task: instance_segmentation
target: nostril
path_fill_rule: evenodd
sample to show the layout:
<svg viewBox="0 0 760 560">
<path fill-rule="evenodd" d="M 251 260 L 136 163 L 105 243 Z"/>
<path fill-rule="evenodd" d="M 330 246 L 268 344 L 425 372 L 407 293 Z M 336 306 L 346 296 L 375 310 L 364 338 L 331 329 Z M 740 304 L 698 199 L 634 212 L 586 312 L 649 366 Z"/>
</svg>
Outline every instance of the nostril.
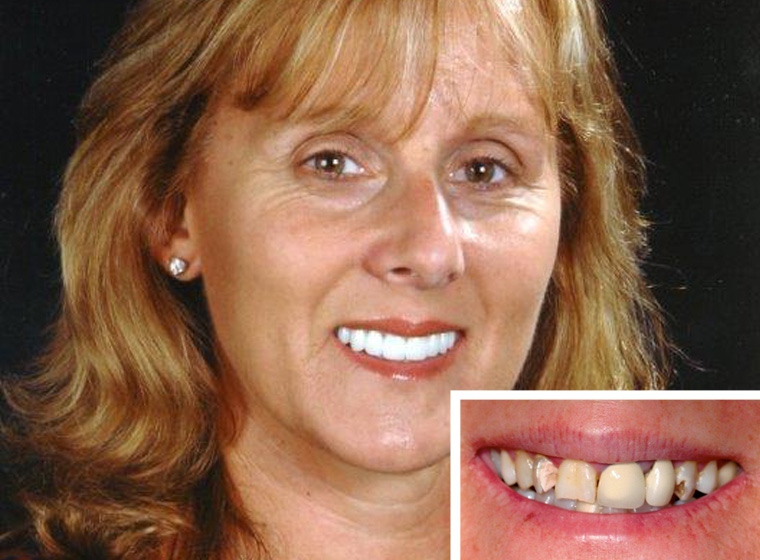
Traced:
<svg viewBox="0 0 760 560">
<path fill-rule="evenodd" d="M 390 271 L 392 275 L 399 277 L 410 277 L 414 275 L 412 269 L 407 267 L 396 267 Z"/>
</svg>

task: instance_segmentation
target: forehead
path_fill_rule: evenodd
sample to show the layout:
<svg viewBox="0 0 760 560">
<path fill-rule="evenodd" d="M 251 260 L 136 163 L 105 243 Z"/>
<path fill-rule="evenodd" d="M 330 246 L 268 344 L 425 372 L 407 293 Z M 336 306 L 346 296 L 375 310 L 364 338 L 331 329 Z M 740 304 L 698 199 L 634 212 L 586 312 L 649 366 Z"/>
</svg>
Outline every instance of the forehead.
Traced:
<svg viewBox="0 0 760 560">
<path fill-rule="evenodd" d="M 336 24 L 336 29 L 314 36 L 302 30 L 281 67 L 267 71 L 257 70 L 256 74 L 269 76 L 269 83 L 248 79 L 240 79 L 234 90 L 234 102 L 241 108 L 265 108 L 275 118 L 298 121 L 313 120 L 337 127 L 351 125 L 381 129 L 387 135 L 401 137 L 409 134 L 433 107 L 443 108 L 449 122 L 502 118 L 534 128 L 545 128 L 546 123 L 522 53 L 494 22 L 494 14 L 482 8 L 491 5 L 488 0 L 464 2 L 441 2 L 439 10 L 426 10 L 418 6 L 432 4 L 424 0 L 414 3 L 401 1 L 400 6 L 415 6 L 415 10 L 382 18 L 379 13 L 355 11 Z M 500 17 L 519 17 L 520 9 L 514 9 Z M 384 7 L 396 3 L 373 3 Z M 355 5 L 373 5 L 368 2 Z"/>
</svg>

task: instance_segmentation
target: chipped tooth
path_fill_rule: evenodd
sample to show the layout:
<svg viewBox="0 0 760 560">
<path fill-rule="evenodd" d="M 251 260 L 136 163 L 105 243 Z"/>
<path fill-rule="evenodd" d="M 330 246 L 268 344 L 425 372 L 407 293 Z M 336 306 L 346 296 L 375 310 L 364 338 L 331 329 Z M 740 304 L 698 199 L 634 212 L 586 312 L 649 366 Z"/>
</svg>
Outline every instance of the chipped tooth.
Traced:
<svg viewBox="0 0 760 560">
<path fill-rule="evenodd" d="M 540 455 L 536 455 L 534 459 L 533 481 L 533 485 L 537 493 L 545 493 L 554 488 L 556 483 L 558 470 L 551 460 L 544 456 Z"/>
<path fill-rule="evenodd" d="M 507 485 L 512 485 L 516 484 L 517 480 L 515 466 L 514 462 L 506 450 L 501 450 L 500 457 L 500 461 L 502 478 Z"/>
<path fill-rule="evenodd" d="M 536 498 L 536 492 L 532 490 L 527 490 L 518 488 L 515 491 L 522 496 L 530 500 L 535 500 Z"/>
<path fill-rule="evenodd" d="M 579 512 L 588 513 L 600 513 L 602 508 L 599 504 L 595 503 L 587 503 L 582 501 L 578 501 L 575 511 Z"/>
<path fill-rule="evenodd" d="M 602 507 L 629 509 L 641 507 L 645 501 L 645 481 L 643 471 L 637 463 L 623 463 L 608 466 L 601 474 L 597 492 L 597 501 Z"/>
<path fill-rule="evenodd" d="M 687 461 L 675 468 L 675 493 L 679 500 L 684 501 L 692 498 L 696 489 L 697 469 L 697 463 L 694 461 Z"/>
<path fill-rule="evenodd" d="M 646 503 L 650 505 L 659 507 L 664 506 L 670 503 L 675 487 L 675 471 L 671 461 L 664 460 L 660 460 L 655 462 L 648 474 L 646 476 Z"/>
<path fill-rule="evenodd" d="M 565 459 L 560 465 L 558 472 L 555 491 L 557 498 L 577 500 L 591 504 L 596 501 L 596 472 L 592 466 L 583 461 Z"/>
<path fill-rule="evenodd" d="M 517 450 L 515 459 L 516 469 L 516 481 L 520 489 L 526 490 L 533 485 L 533 474 L 534 460 L 529 454 L 521 450 Z"/>
<path fill-rule="evenodd" d="M 711 461 L 699 472 L 696 483 L 696 490 L 697 490 L 705 494 L 709 494 L 717 488 L 718 480 L 718 474 L 717 461 Z"/>
<path fill-rule="evenodd" d="M 737 464 L 733 461 L 729 461 L 720 468 L 718 472 L 718 487 L 725 485 L 736 477 L 739 469 Z"/>
</svg>

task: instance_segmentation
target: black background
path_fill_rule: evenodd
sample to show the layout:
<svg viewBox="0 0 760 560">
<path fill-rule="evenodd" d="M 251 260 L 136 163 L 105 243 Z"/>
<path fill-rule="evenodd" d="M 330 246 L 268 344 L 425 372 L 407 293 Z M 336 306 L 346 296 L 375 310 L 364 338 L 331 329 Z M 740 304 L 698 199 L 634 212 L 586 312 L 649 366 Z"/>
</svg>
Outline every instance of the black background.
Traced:
<svg viewBox="0 0 760 560">
<path fill-rule="evenodd" d="M 760 3 L 756 0 L 698 0 L 638 1 L 606 0 L 607 26 L 622 75 L 623 93 L 649 160 L 650 192 L 643 209 L 654 224 L 651 255 L 646 270 L 658 298 L 669 315 L 672 335 L 694 364 L 680 363 L 676 389 L 760 389 L 760 225 Z M 72 121 L 76 107 L 112 34 L 119 28 L 128 1 L 1 0 L 0 6 L 2 78 L 0 176 L 0 371 L 21 371 L 43 344 L 45 328 L 55 316 L 59 298 L 58 263 L 50 223 L 65 161 L 74 148 Z"/>
</svg>

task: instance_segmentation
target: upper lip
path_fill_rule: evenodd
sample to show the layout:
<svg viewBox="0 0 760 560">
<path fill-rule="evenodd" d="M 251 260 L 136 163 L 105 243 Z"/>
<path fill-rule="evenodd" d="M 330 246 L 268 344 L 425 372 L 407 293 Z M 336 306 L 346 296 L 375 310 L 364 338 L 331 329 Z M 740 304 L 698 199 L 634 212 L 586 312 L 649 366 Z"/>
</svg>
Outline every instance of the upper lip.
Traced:
<svg viewBox="0 0 760 560">
<path fill-rule="evenodd" d="M 434 334 L 453 331 L 462 332 L 463 328 L 460 326 L 439 320 L 431 319 L 417 321 L 399 318 L 383 318 L 379 319 L 351 321 L 344 322 L 338 325 L 352 329 L 371 330 L 407 337 L 427 336 Z"/>
</svg>

